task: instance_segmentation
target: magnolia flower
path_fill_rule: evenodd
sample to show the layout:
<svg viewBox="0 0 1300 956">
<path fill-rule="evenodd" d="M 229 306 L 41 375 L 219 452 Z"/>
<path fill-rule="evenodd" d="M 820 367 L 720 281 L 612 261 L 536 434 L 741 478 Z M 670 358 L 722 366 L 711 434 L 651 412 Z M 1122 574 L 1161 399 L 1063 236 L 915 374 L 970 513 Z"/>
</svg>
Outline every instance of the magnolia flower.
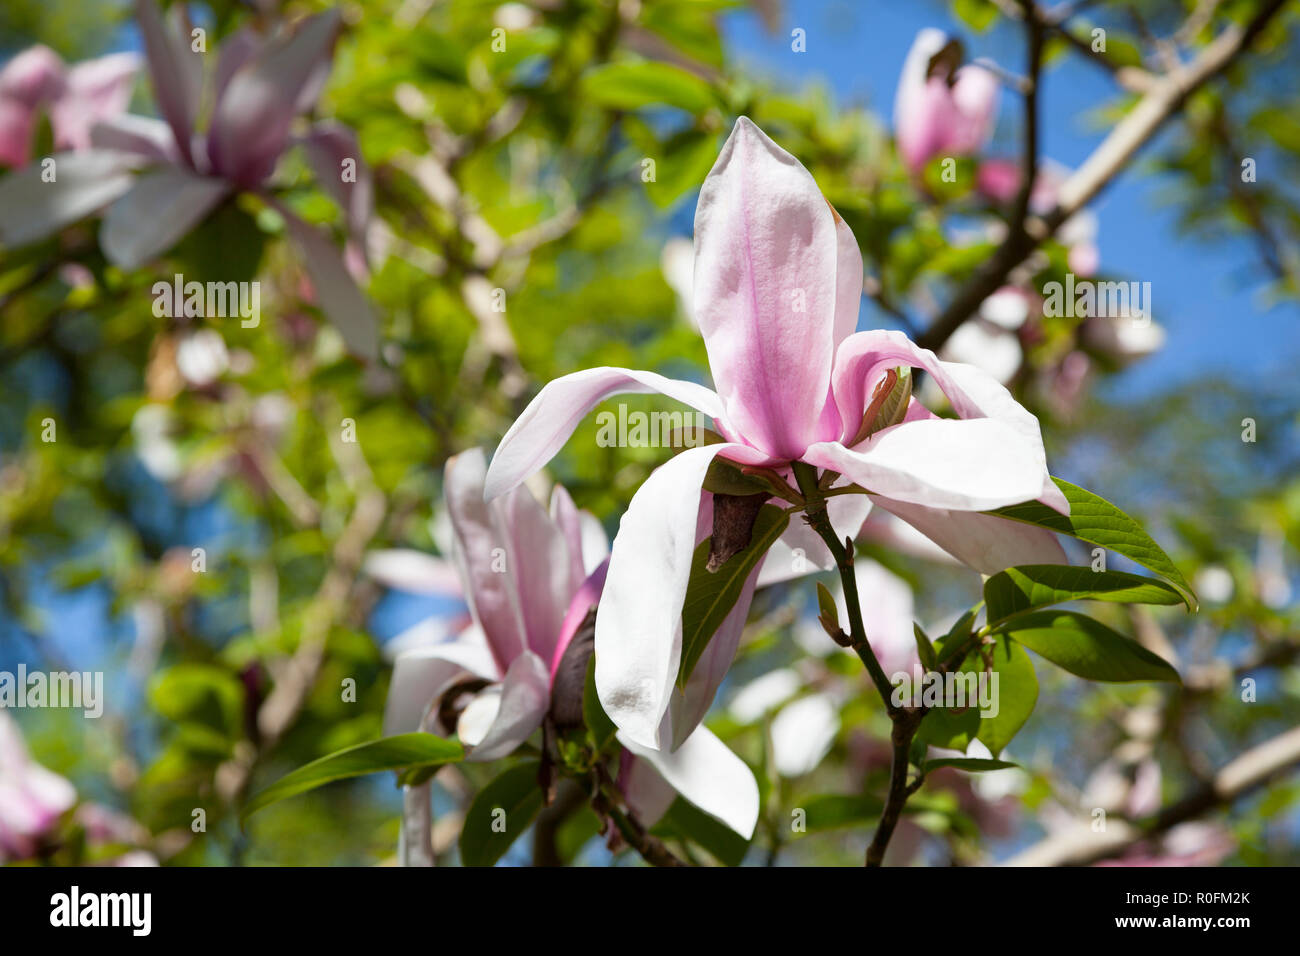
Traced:
<svg viewBox="0 0 1300 956">
<path fill-rule="evenodd" d="M 36 852 L 41 839 L 76 802 L 76 791 L 68 781 L 31 760 L 16 722 L 0 708 L 0 861 L 27 859 Z"/>
<path fill-rule="evenodd" d="M 702 188 L 695 218 L 695 308 L 718 391 L 651 372 L 605 367 L 574 373 L 548 383 L 504 436 L 485 479 L 488 500 L 503 496 L 548 462 L 592 407 L 615 392 L 661 392 L 710 416 L 724 441 L 683 451 L 653 473 L 634 495 L 614 543 L 595 637 L 597 689 L 607 712 L 628 738 L 646 747 L 675 746 L 700 722 L 734 654 L 760 568 L 756 568 L 730 615 L 712 639 L 683 691 L 674 691 L 681 653 L 682 611 L 695 545 L 711 525 L 712 495 L 701 489 L 713 459 L 789 472 L 794 461 L 839 473 L 838 488 L 854 482 L 870 494 L 832 496 L 830 517 L 840 533 L 856 533 L 872 501 L 906 520 L 956 557 L 986 574 L 1016 563 L 1065 562 L 1054 534 L 979 512 L 1037 498 L 1064 512 L 1069 505 L 1049 477 L 1038 422 L 1001 385 L 975 367 L 943 362 L 896 331 L 855 332 L 862 288 L 862 259 L 850 229 L 821 195 L 809 172 L 746 118 L 741 116 Z M 899 423 L 875 431 L 877 414 L 901 368 L 922 367 L 939 385 L 960 419 L 941 419 L 913 399 Z M 804 571 L 831 566 L 827 549 L 803 522 L 795 521 L 783 543 L 798 542 Z"/>
<path fill-rule="evenodd" d="M 894 110 L 894 125 L 899 153 L 909 170 L 917 175 L 934 156 L 968 155 L 977 151 L 989 140 L 995 119 L 999 85 L 992 73 L 976 66 L 961 66 L 961 45 L 938 29 L 926 28 L 919 32 L 905 60 L 897 87 Z"/>
<path fill-rule="evenodd" d="M 477 449 L 452 458 L 446 466 L 444 492 L 453 532 L 453 557 L 473 623 L 455 638 L 410 647 L 397 656 L 385 719 L 386 733 L 402 733 L 428 726 L 442 733 L 455 732 L 472 761 L 492 761 L 510 754 L 540 727 L 549 713 L 560 726 L 581 722 L 581 700 L 590 652 L 590 628 L 582 626 L 601 597 L 607 569 L 603 536 L 595 546 L 590 531 L 584 536 L 585 519 L 562 486 L 554 486 L 548 511 L 522 486 L 490 502 L 484 502 L 485 455 Z M 758 811 L 758 788 L 748 767 L 708 730 L 700 727 L 675 755 L 643 750 L 620 734 L 622 744 L 652 767 L 625 770 L 624 787 L 632 803 L 642 786 L 653 789 L 662 781 L 748 838 L 753 833 Z M 421 579 L 432 580 L 436 569 L 431 565 Z"/>
<path fill-rule="evenodd" d="M 370 214 L 371 186 L 353 133 L 338 124 L 317 124 L 301 137 L 293 136 L 293 120 L 310 109 L 323 88 L 339 23 L 337 10 L 306 18 L 292 34 L 265 37 L 245 27 L 225 40 L 212 79 L 212 116 L 205 132 L 197 127 L 203 95 L 203 53 L 193 51 L 181 4 L 166 23 L 153 0 L 137 0 L 137 14 L 160 118 L 102 113 L 92 128 L 90 114 L 83 114 L 92 150 L 53 156 L 57 177 L 53 184 L 42 184 L 38 168 L 8 178 L 0 187 L 0 239 L 13 246 L 35 242 L 111 203 L 104 218 L 99 241 L 106 257 L 121 268 L 136 268 L 168 250 L 230 196 L 243 191 L 255 192 L 284 218 L 290 236 L 301 251 L 319 303 L 355 353 L 372 358 L 378 349 L 374 318 L 331 240 L 264 191 L 281 157 L 292 145 L 301 145 L 321 184 L 343 208 L 352 240 L 350 260 L 360 258 L 361 233 Z M 350 158 L 354 175 L 344 176 L 343 161 Z"/>
<path fill-rule="evenodd" d="M 23 167 L 29 162 L 38 119 L 43 111 L 49 114 L 55 148 L 83 150 L 90 146 L 90 129 L 95 123 L 112 118 L 124 112 L 128 104 L 139 63 L 138 56 L 130 53 L 114 54 L 67 67 L 58 55 L 44 45 L 36 45 L 15 55 L 0 71 L 0 166 Z"/>
</svg>

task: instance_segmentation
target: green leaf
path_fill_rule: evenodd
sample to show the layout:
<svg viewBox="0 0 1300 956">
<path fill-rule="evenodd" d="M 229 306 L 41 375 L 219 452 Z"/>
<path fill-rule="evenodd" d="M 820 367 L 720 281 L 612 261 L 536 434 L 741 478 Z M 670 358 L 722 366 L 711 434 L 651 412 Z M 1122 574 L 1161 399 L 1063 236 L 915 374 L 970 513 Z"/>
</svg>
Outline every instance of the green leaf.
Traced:
<svg viewBox="0 0 1300 956">
<path fill-rule="evenodd" d="M 459 841 L 462 862 L 467 866 L 490 866 L 496 863 L 531 824 L 542 808 L 543 794 L 538 783 L 539 761 L 529 760 L 515 765 L 498 775 L 478 793 L 466 813 Z"/>
<path fill-rule="evenodd" d="M 742 862 L 750 843 L 725 824 L 683 798 L 677 797 L 652 831 L 657 835 L 686 839 L 700 846 L 726 866 L 737 866 Z"/>
<path fill-rule="evenodd" d="M 920 661 L 926 670 L 935 670 L 938 665 L 938 658 L 932 643 L 919 624 L 914 622 L 914 635 Z"/>
<path fill-rule="evenodd" d="M 1129 573 L 1113 571 L 1094 571 L 1087 567 L 1059 565 L 1026 565 L 1009 568 L 992 576 L 985 581 L 984 594 L 990 630 L 997 630 L 1000 624 L 1013 616 L 1070 600 L 1086 599 L 1113 602 L 1169 605 L 1181 603 L 1182 597 L 1176 588 L 1161 581 Z"/>
<path fill-rule="evenodd" d="M 901 367 L 896 370 L 899 377 L 882 404 L 868 432 L 868 437 L 885 428 L 901 423 L 907 412 L 912 392 L 913 381 L 910 367 Z"/>
<path fill-rule="evenodd" d="M 1033 711 L 1038 695 L 1038 684 L 1031 660 L 1021 647 L 1004 638 L 991 645 L 983 645 L 967 656 L 960 666 L 944 677 L 945 703 L 964 701 L 966 706 L 932 708 L 928 713 L 917 732 L 926 742 L 934 745 L 964 751 L 972 738 L 978 738 L 994 754 L 1000 753 L 1013 739 Z M 978 700 L 971 701 L 971 694 L 978 696 L 979 681 L 986 668 L 985 656 L 991 665 L 985 691 L 991 696 L 990 716 L 982 716 Z"/>
<path fill-rule="evenodd" d="M 241 822 L 268 805 L 313 789 L 327 783 L 386 770 L 435 766 L 462 760 L 465 752 L 459 742 L 441 738 L 429 733 L 417 732 L 388 737 L 354 746 L 320 758 L 290 773 L 252 798 L 245 806 L 241 815 Z"/>
<path fill-rule="evenodd" d="M 660 62 L 626 62 L 606 64 L 588 71 L 582 79 L 583 92 L 594 103 L 612 109 L 632 110 L 642 107 L 663 105 L 677 107 L 692 113 L 701 113 L 716 102 L 708 82 L 681 68 Z"/>
<path fill-rule="evenodd" d="M 680 141 L 670 143 L 657 162 L 655 180 L 645 183 L 647 195 L 659 209 L 671 208 L 689 190 L 697 188 L 707 175 L 717 158 L 718 144 L 715 135 L 691 132 Z"/>
<path fill-rule="evenodd" d="M 770 492 L 771 484 L 761 476 L 744 474 L 737 465 L 720 458 L 715 458 L 708 468 L 703 484 L 704 489 L 714 494 L 727 494 L 740 496 L 761 493 Z"/>
<path fill-rule="evenodd" d="M 1169 663 L 1147 649 L 1096 620 L 1076 612 L 1059 611 L 1036 613 L 1017 618 L 1001 629 L 1002 633 L 1073 674 L 1091 680 L 1117 682 L 1146 680 L 1180 682 L 1179 674 Z"/>
<path fill-rule="evenodd" d="M 599 700 L 595 684 L 595 658 L 593 654 L 589 662 L 583 697 L 583 719 L 593 748 L 598 752 L 604 749 L 615 735 L 616 727 L 604 710 Z"/>
<path fill-rule="evenodd" d="M 993 22 L 997 17 L 998 11 L 996 5 L 990 0 L 953 0 L 953 11 L 956 16 L 977 32 L 984 32 Z"/>
<path fill-rule="evenodd" d="M 1196 596 L 1181 573 L 1166 554 L 1135 520 L 1103 498 L 1059 478 L 1052 478 L 1070 503 L 1071 515 L 1063 515 L 1037 501 L 1004 507 L 987 513 L 1049 529 L 1108 549 L 1124 556 L 1164 578 L 1178 590 L 1189 610 L 1196 611 L 1197 605 Z"/>
<path fill-rule="evenodd" d="M 883 809 L 883 801 L 872 795 L 857 795 L 823 794 L 804 800 L 803 806 L 794 808 L 804 812 L 803 823 L 807 833 L 871 824 L 877 820 Z"/>
<path fill-rule="evenodd" d="M 706 570 L 712 538 L 707 538 L 698 545 L 694 553 L 688 587 L 682 610 L 683 630 L 681 664 L 678 681 L 683 688 L 709 642 L 738 600 L 748 577 L 758 562 L 784 531 L 789 522 L 789 515 L 781 508 L 765 504 L 760 510 L 754 524 L 749 545 L 731 557 L 714 573 Z"/>
<path fill-rule="evenodd" d="M 943 758 L 926 761 L 924 769 L 926 773 L 945 767 L 970 772 L 980 772 L 1019 767 L 1016 763 L 1002 760 L 982 758 Z"/>
</svg>

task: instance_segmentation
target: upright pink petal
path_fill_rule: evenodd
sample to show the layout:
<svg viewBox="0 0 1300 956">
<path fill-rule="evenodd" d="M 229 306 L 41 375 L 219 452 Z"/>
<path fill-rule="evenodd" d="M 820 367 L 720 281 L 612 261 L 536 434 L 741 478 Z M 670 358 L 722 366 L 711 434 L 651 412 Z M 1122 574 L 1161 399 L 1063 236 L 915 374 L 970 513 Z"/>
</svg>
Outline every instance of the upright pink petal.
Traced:
<svg viewBox="0 0 1300 956">
<path fill-rule="evenodd" d="M 811 442 L 830 437 L 823 420 L 836 336 L 845 323 L 837 320 L 837 298 L 848 309 L 853 276 L 846 277 L 842 295 L 839 280 L 840 246 L 836 216 L 806 169 L 746 117 L 740 117 L 701 189 L 695 217 L 695 312 L 708 350 L 710 365 L 730 424 L 746 442 L 777 458 L 796 459 Z"/>
<path fill-rule="evenodd" d="M 561 661 L 576 632 L 591 609 L 598 604 L 604 585 L 608 568 L 608 561 L 604 561 L 585 579 L 574 594 L 561 626 L 555 645 L 550 666 L 550 675 L 553 684 Z"/>
<path fill-rule="evenodd" d="M 267 43 L 256 56 L 233 73 L 215 109 L 208 137 L 209 153 L 215 171 L 244 187 L 257 186 L 269 175 L 288 141 L 291 123 L 300 110 L 298 100 L 309 83 L 319 76 L 320 67 L 328 62 L 339 25 L 338 11 L 329 11 L 308 19 L 290 38 Z"/>
<path fill-rule="evenodd" d="M 444 494 L 455 537 L 455 554 L 472 612 L 485 633 L 489 645 L 502 674 L 527 647 L 526 633 L 518 601 L 513 563 L 510 559 L 505 530 L 497 512 L 483 500 L 483 486 L 486 467 L 482 450 L 474 449 L 451 458 L 445 467 Z"/>
<path fill-rule="evenodd" d="M 127 108 L 140 64 L 139 57 L 133 53 L 120 53 L 77 64 L 68 71 L 65 88 L 51 106 L 51 117 L 56 147 L 87 150 L 91 144 L 91 131 L 96 123 L 121 115 Z"/>
<path fill-rule="evenodd" d="M 586 414 L 600 402 L 614 394 L 657 392 L 689 405 L 717 421 L 724 418 L 719 397 L 708 388 L 691 382 L 670 379 L 652 372 L 609 367 L 599 367 L 570 374 L 547 383 L 507 432 L 493 456 L 484 491 L 489 500 L 500 496 L 539 470 L 559 451 Z"/>
<path fill-rule="evenodd" d="M 363 160 L 355 133 L 343 124 L 332 122 L 316 124 L 302 141 L 306 156 L 311 165 L 318 184 L 338 202 L 344 214 L 348 230 L 354 240 L 363 245 L 367 225 L 373 212 L 373 185 L 370 170 Z M 352 161 L 352 175 L 344 181 L 344 164 L 347 159 Z"/>
<path fill-rule="evenodd" d="M 66 69 L 60 57 L 47 46 L 37 44 L 14 55 L 0 70 L 0 99 L 12 100 L 33 109 L 57 96 L 64 86 Z"/>
<path fill-rule="evenodd" d="M 0 165 L 17 168 L 28 164 L 38 115 L 43 105 L 53 101 L 62 89 L 65 81 L 65 70 L 62 60 L 48 47 L 36 45 L 13 56 L 0 71 Z"/>
<path fill-rule="evenodd" d="M 36 110 L 16 100 L 0 97 L 0 166 L 15 168 L 23 167 L 29 163 L 36 121 Z"/>
<path fill-rule="evenodd" d="M 331 324 L 338 330 L 350 352 L 364 359 L 376 359 L 379 349 L 379 326 L 369 301 L 353 278 L 332 238 L 320 229 L 306 222 L 288 209 L 283 203 L 272 203 L 284 218 L 289 235 L 302 256 L 305 267 L 314 287 L 320 307 Z"/>
<path fill-rule="evenodd" d="M 520 486 L 488 506 L 500 513 L 507 544 L 507 554 L 518 599 L 527 647 L 550 666 L 563 621 L 574 591 L 571 577 L 568 543 L 563 532 L 527 487 Z"/>
<path fill-rule="evenodd" d="M 570 495 L 562 485 L 556 484 L 552 489 L 549 512 L 552 520 L 562 533 L 566 544 L 569 584 L 566 595 L 572 595 L 585 580 L 588 573 L 584 564 L 583 545 L 583 525 L 582 518 Z"/>
<path fill-rule="evenodd" d="M 191 143 L 200 106 L 202 75 L 202 55 L 192 50 L 190 37 L 184 33 L 180 17 L 184 10 L 179 5 L 173 9 L 170 23 L 165 22 L 154 0 L 137 0 L 137 15 L 155 97 L 160 113 L 171 127 L 181 156 L 192 166 L 194 161 Z"/>
</svg>

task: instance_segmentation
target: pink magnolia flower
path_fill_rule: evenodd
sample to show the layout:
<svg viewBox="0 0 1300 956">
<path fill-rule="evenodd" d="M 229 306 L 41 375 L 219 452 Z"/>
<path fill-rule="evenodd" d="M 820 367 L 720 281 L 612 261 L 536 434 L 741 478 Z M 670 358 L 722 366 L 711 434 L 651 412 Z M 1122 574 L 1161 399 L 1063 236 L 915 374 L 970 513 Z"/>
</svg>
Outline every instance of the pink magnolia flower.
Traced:
<svg viewBox="0 0 1300 956">
<path fill-rule="evenodd" d="M 138 57 L 130 53 L 114 54 L 67 67 L 58 55 L 44 45 L 36 45 L 16 54 L 0 71 L 0 165 L 18 168 L 26 165 L 31 159 L 32 142 L 40 115 L 46 111 L 50 117 L 55 148 L 82 150 L 90 148 L 90 128 L 97 122 L 112 118 L 124 112 L 128 104 L 139 62 Z"/>
<path fill-rule="evenodd" d="M 540 727 L 549 712 L 559 722 L 581 697 L 590 650 L 573 645 L 588 614 L 600 599 L 608 566 L 602 533 L 598 542 L 567 492 L 557 484 L 547 510 L 522 486 L 490 502 L 484 501 L 485 457 L 477 448 L 449 460 L 445 472 L 444 494 L 453 532 L 453 557 L 473 623 L 452 640 L 430 641 L 404 650 L 396 659 L 385 720 L 386 733 L 403 733 L 427 726 L 443 733 L 455 732 L 473 761 L 492 761 L 509 755 Z M 654 823 L 652 795 L 663 782 L 746 837 L 752 835 L 758 812 L 758 790 L 751 771 L 714 735 L 702 726 L 674 755 L 642 750 L 620 734 L 622 744 L 650 766 L 625 766 L 624 787 L 632 804 L 646 788 L 643 823 Z"/>
<path fill-rule="evenodd" d="M 27 859 L 35 853 L 42 837 L 76 801 L 76 791 L 68 781 L 31 760 L 17 724 L 9 715 L 0 710 L 0 861 Z"/>
<path fill-rule="evenodd" d="M 706 712 L 734 652 L 760 569 L 756 569 L 731 615 L 709 644 L 684 691 L 674 690 L 681 653 L 681 612 L 695 546 L 710 526 L 712 496 L 700 489 L 713 459 L 786 471 L 793 461 L 840 473 L 839 485 L 855 482 L 871 494 L 833 496 L 832 521 L 841 532 L 856 532 L 872 501 L 907 521 L 962 561 L 988 574 L 1017 563 L 1065 561 L 1055 535 L 979 512 L 1037 498 L 1064 512 L 1069 505 L 1050 479 L 1037 420 L 989 375 L 969 366 L 943 362 L 896 331 L 855 332 L 862 287 L 862 260 L 852 233 L 819 192 L 810 174 L 747 118 L 741 117 L 702 187 L 695 218 L 695 308 L 718 390 L 644 371 L 605 367 L 570 374 L 547 384 L 502 439 L 486 478 L 488 500 L 507 494 L 552 458 L 591 407 L 618 392 L 660 392 L 710 415 L 725 441 L 684 451 L 654 472 L 634 495 L 614 543 L 596 633 L 597 684 L 604 707 L 627 737 L 646 747 L 679 744 Z M 913 400 L 902 422 L 862 438 L 875 415 L 872 399 L 899 367 L 924 369 L 939 385 L 960 419 L 941 419 Z M 797 542 L 809 566 L 830 567 L 830 555 L 809 527 L 796 520 L 783 543 Z"/>
<path fill-rule="evenodd" d="M 294 120 L 311 109 L 323 88 L 339 26 L 339 12 L 331 10 L 305 19 L 294 31 L 266 37 L 246 27 L 224 40 L 213 75 L 211 119 L 205 131 L 197 127 L 203 95 L 203 54 L 193 51 L 182 4 L 174 7 L 170 22 L 163 19 L 154 0 L 137 0 L 137 13 L 160 119 L 131 115 L 99 115 L 92 128 L 90 113 L 81 113 L 93 150 L 55 155 L 56 182 L 43 184 L 36 168 L 0 182 L 0 240 L 11 247 L 37 241 L 109 204 L 98 239 L 106 257 L 121 268 L 135 268 L 166 252 L 234 193 L 255 192 L 284 218 L 289 235 L 301 252 L 319 304 L 356 354 L 373 358 L 378 348 L 377 327 L 369 306 L 330 238 L 298 217 L 265 189 L 283 153 L 300 144 L 321 185 L 342 207 L 351 238 L 346 261 L 363 264 L 362 234 L 372 209 L 371 183 L 353 133 L 339 124 L 317 124 L 302 136 L 293 135 Z M 341 162 L 355 160 L 355 176 L 344 177 Z"/>
<path fill-rule="evenodd" d="M 919 174 L 929 160 L 937 156 L 969 155 L 982 148 L 992 133 L 998 97 L 998 82 L 989 71 L 970 65 L 960 67 L 960 44 L 938 29 L 926 28 L 919 32 L 905 60 L 897 87 L 894 111 L 894 124 L 899 154 L 912 174 Z"/>
</svg>

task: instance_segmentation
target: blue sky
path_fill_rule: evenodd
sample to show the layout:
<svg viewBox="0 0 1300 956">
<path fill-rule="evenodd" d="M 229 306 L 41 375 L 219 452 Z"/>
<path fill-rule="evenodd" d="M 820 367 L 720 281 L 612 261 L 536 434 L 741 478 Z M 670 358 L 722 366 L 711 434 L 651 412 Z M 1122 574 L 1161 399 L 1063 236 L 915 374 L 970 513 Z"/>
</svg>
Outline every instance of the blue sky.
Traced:
<svg viewBox="0 0 1300 956">
<path fill-rule="evenodd" d="M 1292 304 L 1266 308 L 1258 292 L 1265 278 L 1249 240 L 1236 238 L 1207 244 L 1176 233 L 1177 210 L 1160 201 L 1161 179 L 1142 173 L 1141 161 L 1157 154 L 1158 141 L 1092 207 L 1100 217 L 1099 243 L 1104 272 L 1151 283 L 1155 317 L 1169 332 L 1165 348 L 1112 380 L 1109 387 L 1119 396 L 1145 396 L 1170 384 L 1213 373 L 1291 375 L 1300 353 L 1300 308 Z M 864 105 L 890 119 L 897 75 L 917 30 L 934 25 L 962 37 L 969 57 L 986 56 L 1021 73 L 1024 45 L 1018 25 L 1004 22 L 980 35 L 952 16 L 946 3 L 887 3 L 880 0 L 787 0 L 782 29 L 769 35 L 755 14 L 745 11 L 728 15 L 723 29 L 733 54 L 756 75 L 792 88 L 815 82 L 834 91 L 841 106 Z M 1103 138 L 1106 128 L 1096 123 L 1094 110 L 1114 99 L 1115 85 L 1103 71 L 1071 54 L 1055 62 L 1041 90 L 1041 154 L 1071 167 L 1080 164 Z M 1015 156 L 1019 147 L 1020 99 L 1004 88 L 992 152 Z M 790 32 L 797 26 L 806 31 L 807 53 L 791 52 Z M 1267 165 L 1260 163 L 1260 179 L 1268 175 Z"/>
</svg>

